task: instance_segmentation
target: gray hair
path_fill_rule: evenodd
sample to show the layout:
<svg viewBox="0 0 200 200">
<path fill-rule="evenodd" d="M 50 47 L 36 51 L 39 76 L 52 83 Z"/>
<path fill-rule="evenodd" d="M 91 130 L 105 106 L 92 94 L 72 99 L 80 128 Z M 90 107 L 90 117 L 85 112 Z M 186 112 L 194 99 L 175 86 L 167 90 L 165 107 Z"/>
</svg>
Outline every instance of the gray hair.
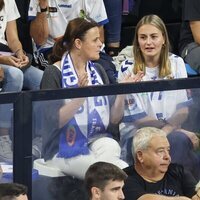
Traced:
<svg viewBox="0 0 200 200">
<path fill-rule="evenodd" d="M 138 129 L 134 135 L 132 145 L 132 154 L 134 158 L 135 162 L 136 160 L 136 153 L 141 150 L 146 150 L 149 146 L 149 144 L 152 138 L 156 136 L 166 137 L 166 133 L 162 130 L 154 127 L 143 127 L 145 128 Z"/>
</svg>

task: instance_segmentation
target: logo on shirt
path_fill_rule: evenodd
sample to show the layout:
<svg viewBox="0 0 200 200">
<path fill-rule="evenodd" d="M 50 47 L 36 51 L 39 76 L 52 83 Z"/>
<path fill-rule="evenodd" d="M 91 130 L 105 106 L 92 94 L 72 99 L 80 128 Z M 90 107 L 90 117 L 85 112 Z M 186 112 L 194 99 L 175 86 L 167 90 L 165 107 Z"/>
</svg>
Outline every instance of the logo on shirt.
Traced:
<svg viewBox="0 0 200 200">
<path fill-rule="evenodd" d="M 73 146 L 75 142 L 76 136 L 76 132 L 74 127 L 73 126 L 69 126 L 67 129 L 66 134 L 66 141 L 69 146 Z"/>
<path fill-rule="evenodd" d="M 58 5 L 61 9 L 61 7 L 66 8 L 72 8 L 72 4 L 67 4 L 69 5 L 65 4 L 60 4 Z"/>
<path fill-rule="evenodd" d="M 167 188 L 157 191 L 157 194 L 161 195 L 172 196 L 177 196 L 177 192 L 175 190 L 171 189 L 168 189 Z M 178 194 L 178 196 L 179 196 L 179 195 Z"/>
</svg>

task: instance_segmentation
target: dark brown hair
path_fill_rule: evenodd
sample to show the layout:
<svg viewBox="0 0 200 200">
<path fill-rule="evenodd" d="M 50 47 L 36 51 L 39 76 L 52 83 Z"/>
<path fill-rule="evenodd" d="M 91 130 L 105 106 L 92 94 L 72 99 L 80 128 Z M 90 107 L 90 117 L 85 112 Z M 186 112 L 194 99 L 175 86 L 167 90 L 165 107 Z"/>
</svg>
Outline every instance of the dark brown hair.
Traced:
<svg viewBox="0 0 200 200">
<path fill-rule="evenodd" d="M 3 9 L 4 5 L 4 0 L 0 0 L 0 11 Z"/>
<path fill-rule="evenodd" d="M 84 37 L 88 30 L 92 28 L 100 26 L 97 23 L 90 19 L 82 18 L 75 18 L 68 23 L 64 36 L 55 43 L 53 48 L 52 53 L 49 57 L 49 62 L 52 64 L 62 59 L 63 54 L 67 51 L 70 51 L 72 48 L 74 44 L 75 39 L 79 39 L 83 41 L 84 39 Z"/>
<path fill-rule="evenodd" d="M 123 181 L 127 179 L 127 174 L 121 169 L 113 164 L 105 162 L 97 162 L 93 164 L 92 164 L 87 171 L 85 177 L 85 186 L 89 196 L 91 199 L 92 194 L 91 193 L 91 189 L 92 187 L 96 187 L 103 191 L 107 185 L 109 181 Z"/>
<path fill-rule="evenodd" d="M 27 193 L 27 187 L 24 185 L 16 183 L 1 183 L 0 186 L 0 199 L 3 199 L 5 197 L 11 197 L 9 198 L 13 197 L 12 198 L 22 195 L 26 195 Z"/>
</svg>

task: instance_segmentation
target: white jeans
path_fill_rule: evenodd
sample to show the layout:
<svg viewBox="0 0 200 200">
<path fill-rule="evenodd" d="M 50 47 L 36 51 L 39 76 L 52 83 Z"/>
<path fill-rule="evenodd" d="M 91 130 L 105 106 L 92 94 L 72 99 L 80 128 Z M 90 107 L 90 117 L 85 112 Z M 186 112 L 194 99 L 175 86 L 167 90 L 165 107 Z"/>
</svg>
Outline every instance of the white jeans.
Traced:
<svg viewBox="0 0 200 200">
<path fill-rule="evenodd" d="M 63 158 L 58 158 L 57 159 L 56 154 L 53 159 L 46 162 L 47 165 L 57 168 L 63 172 L 69 175 L 74 176 L 77 178 L 84 179 L 85 174 L 90 165 L 96 162 L 101 161 L 108 162 L 114 164 L 120 168 L 122 169 L 128 166 L 128 164 L 122 160 L 120 158 L 121 150 L 119 144 L 114 139 L 106 137 L 103 137 L 96 140 L 89 146 L 91 152 L 87 155 L 81 155 L 71 158 L 67 159 Z"/>
</svg>

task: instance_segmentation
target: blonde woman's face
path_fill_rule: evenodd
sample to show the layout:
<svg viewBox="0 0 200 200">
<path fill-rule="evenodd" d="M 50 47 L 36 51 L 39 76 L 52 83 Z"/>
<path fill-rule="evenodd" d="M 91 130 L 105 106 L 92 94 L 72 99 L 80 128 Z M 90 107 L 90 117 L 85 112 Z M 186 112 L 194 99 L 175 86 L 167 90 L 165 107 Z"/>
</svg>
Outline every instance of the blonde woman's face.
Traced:
<svg viewBox="0 0 200 200">
<path fill-rule="evenodd" d="M 162 32 L 154 26 L 149 24 L 143 24 L 138 30 L 138 41 L 140 49 L 145 59 L 152 58 L 156 57 L 155 58 L 159 59 L 162 47 L 165 42 Z"/>
</svg>

